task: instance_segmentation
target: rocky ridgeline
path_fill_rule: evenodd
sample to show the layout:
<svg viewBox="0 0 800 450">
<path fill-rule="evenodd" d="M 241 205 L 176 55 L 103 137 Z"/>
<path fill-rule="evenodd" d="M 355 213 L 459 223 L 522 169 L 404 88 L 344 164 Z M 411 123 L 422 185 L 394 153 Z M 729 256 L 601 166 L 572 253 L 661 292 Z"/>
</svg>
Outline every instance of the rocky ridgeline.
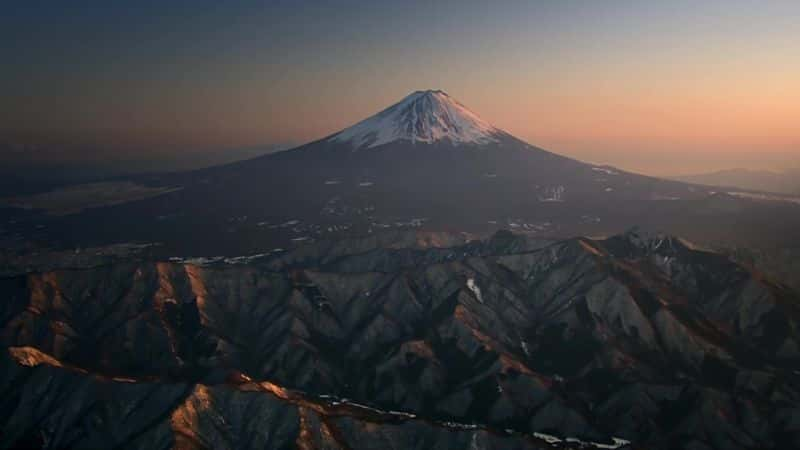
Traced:
<svg viewBox="0 0 800 450">
<path fill-rule="evenodd" d="M 89 269 L 49 271 L 0 279 L 2 338 L 7 351 L 3 358 L 0 447 L 254 448 L 684 448 L 707 449 L 786 448 L 800 446 L 800 333 L 800 295 L 715 253 L 701 251 L 677 238 L 634 231 L 604 240 L 580 238 L 552 243 L 502 232 L 483 242 L 417 233 L 318 243 L 248 264 L 202 266 L 174 262 L 124 262 Z"/>
</svg>

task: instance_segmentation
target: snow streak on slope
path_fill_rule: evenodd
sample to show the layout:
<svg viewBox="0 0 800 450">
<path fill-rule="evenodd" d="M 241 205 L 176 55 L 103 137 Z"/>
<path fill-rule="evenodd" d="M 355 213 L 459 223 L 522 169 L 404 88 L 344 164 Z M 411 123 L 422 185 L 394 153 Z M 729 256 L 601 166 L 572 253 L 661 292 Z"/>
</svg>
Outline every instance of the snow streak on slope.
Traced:
<svg viewBox="0 0 800 450">
<path fill-rule="evenodd" d="M 374 147 L 399 140 L 406 140 L 415 143 L 430 143 L 446 140 L 454 144 L 485 144 L 498 142 L 498 136 L 503 132 L 488 123 L 441 90 L 415 91 L 396 104 L 338 133 L 329 139 L 333 141 L 351 143 L 355 149 Z"/>
</svg>

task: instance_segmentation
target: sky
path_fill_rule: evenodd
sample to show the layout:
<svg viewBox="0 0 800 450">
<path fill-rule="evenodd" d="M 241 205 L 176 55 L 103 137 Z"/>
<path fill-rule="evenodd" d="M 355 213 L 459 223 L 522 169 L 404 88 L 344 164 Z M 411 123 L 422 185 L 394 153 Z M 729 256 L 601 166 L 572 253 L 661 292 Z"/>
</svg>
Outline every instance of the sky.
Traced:
<svg viewBox="0 0 800 450">
<path fill-rule="evenodd" d="M 147 169 L 179 160 L 185 164 L 251 154 L 254 148 L 281 148 L 321 138 L 373 114 L 415 90 L 442 89 L 493 124 L 530 143 L 578 159 L 658 175 L 684 174 L 737 167 L 777 170 L 800 165 L 800 2 L 796 0 L 607 1 L 321 1 L 299 0 L 249 1 L 69 1 L 5 0 L 0 7 L 0 164 L 132 165 L 145 161 Z"/>
</svg>

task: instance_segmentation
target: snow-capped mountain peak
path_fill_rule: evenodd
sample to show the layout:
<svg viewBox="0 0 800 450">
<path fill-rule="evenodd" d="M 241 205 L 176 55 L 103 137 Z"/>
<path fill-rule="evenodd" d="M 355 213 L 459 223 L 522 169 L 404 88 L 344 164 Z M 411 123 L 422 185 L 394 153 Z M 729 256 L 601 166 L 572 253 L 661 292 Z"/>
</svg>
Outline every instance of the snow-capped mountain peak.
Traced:
<svg viewBox="0 0 800 450">
<path fill-rule="evenodd" d="M 332 136 L 330 141 L 351 143 L 354 149 L 369 148 L 400 140 L 409 141 L 413 143 L 431 143 L 444 140 L 456 144 L 485 144 L 498 142 L 498 136 L 503 132 L 482 119 L 442 90 L 415 91 L 390 107 Z"/>
</svg>

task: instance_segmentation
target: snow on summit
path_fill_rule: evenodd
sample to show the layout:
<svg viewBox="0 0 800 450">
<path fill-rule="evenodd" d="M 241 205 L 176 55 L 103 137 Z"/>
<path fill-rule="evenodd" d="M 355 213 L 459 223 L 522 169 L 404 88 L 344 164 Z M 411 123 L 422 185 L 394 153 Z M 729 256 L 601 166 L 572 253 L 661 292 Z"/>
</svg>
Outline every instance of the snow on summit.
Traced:
<svg viewBox="0 0 800 450">
<path fill-rule="evenodd" d="M 351 143 L 355 149 L 374 147 L 398 140 L 405 140 L 414 143 L 430 143 L 446 140 L 454 144 L 485 144 L 498 142 L 497 138 L 502 132 L 479 117 L 460 103 L 441 90 L 415 91 L 396 104 L 332 136 L 330 141 Z"/>
</svg>

